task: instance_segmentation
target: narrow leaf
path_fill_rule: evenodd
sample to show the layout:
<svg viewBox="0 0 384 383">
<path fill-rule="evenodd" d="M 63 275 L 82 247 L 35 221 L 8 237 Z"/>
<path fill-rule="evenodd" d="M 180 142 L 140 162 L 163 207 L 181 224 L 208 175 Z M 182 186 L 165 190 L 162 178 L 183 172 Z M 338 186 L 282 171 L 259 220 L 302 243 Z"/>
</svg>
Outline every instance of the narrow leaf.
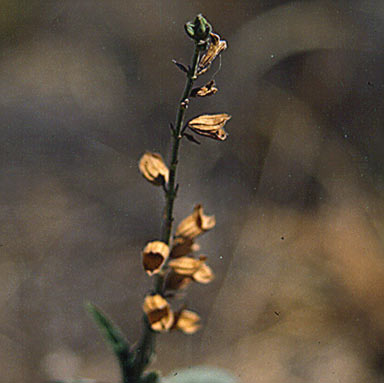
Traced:
<svg viewBox="0 0 384 383">
<path fill-rule="evenodd" d="M 173 63 L 182 71 L 188 74 L 189 73 L 188 68 L 184 65 L 180 63 L 175 60 L 172 60 Z"/>
<path fill-rule="evenodd" d="M 112 322 L 101 310 L 91 303 L 87 303 L 86 307 L 89 312 L 92 316 L 94 320 L 103 334 L 106 340 L 112 347 L 115 353 L 119 355 L 126 354 L 127 356 L 130 354 L 129 349 L 129 345 L 120 331 Z"/>
</svg>

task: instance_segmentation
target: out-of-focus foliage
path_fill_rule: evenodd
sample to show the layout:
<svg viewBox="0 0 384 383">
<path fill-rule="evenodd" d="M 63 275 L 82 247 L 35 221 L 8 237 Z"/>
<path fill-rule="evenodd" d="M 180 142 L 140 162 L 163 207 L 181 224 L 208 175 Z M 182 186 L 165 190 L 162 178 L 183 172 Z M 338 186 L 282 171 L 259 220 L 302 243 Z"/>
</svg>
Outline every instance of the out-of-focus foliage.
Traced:
<svg viewBox="0 0 384 383">
<path fill-rule="evenodd" d="M 182 144 L 179 198 L 176 203 L 177 225 L 199 202 L 218 219 L 216 227 L 203 243 L 216 277 L 209 291 L 192 286 L 187 305 L 206 319 L 201 331 L 190 338 L 178 333 L 160 337 L 155 365 L 165 376 L 174 370 L 202 364 L 226 368 L 242 381 L 270 383 L 381 382 L 384 374 L 384 211 L 383 207 L 384 171 L 383 43 L 384 3 L 378 0 L 247 1 L 95 0 L 9 1 L 0 1 L 0 229 L 0 382 L 37 382 L 85 377 L 107 382 L 118 381 L 119 368 L 85 313 L 84 302 L 91 301 L 103 307 L 126 334 L 140 334 L 142 299 L 151 285 L 141 269 L 141 251 L 148 239 L 159 239 L 163 199 L 140 175 L 136 165 L 145 149 L 165 154 L 169 144 L 169 124 L 173 119 L 185 77 L 171 61 L 188 63 L 192 45 L 182 28 L 185 22 L 201 11 L 229 46 L 222 56 L 222 68 L 215 76 L 217 95 L 199 100 L 196 114 L 229 112 L 232 116 L 225 145 L 201 139 L 201 145 Z M 206 85 L 220 65 L 218 58 L 198 85 Z"/>
</svg>

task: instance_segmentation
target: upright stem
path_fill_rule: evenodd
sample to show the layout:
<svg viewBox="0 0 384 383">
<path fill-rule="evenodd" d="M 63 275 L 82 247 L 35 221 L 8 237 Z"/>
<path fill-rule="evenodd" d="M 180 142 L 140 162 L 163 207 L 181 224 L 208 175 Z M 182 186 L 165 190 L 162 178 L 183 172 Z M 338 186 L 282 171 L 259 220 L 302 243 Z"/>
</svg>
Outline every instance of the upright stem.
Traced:
<svg viewBox="0 0 384 383">
<path fill-rule="evenodd" d="M 175 125 L 172 136 L 172 151 L 169 169 L 169 182 L 165 193 L 166 203 L 162 228 L 162 235 L 161 240 L 169 246 L 170 242 L 173 220 L 173 214 L 174 202 L 177 193 L 176 176 L 180 143 L 182 138 L 181 132 L 182 130 L 185 112 L 188 106 L 188 99 L 190 95 L 194 81 L 197 79 L 197 71 L 200 54 L 200 49 L 196 43 L 191 68 L 188 74 L 184 90 L 179 103 L 179 107 L 177 112 Z M 163 291 L 164 275 L 161 273 L 156 275 L 155 284 L 155 292 L 161 294 Z"/>
<path fill-rule="evenodd" d="M 173 214 L 174 202 L 177 194 L 176 173 L 177 169 L 180 144 L 182 137 L 182 130 L 185 112 L 188 106 L 188 102 L 194 81 L 197 79 L 197 72 L 200 55 L 200 48 L 196 42 L 191 66 L 187 76 L 185 87 L 179 105 L 177 112 L 175 125 L 172 134 L 172 149 L 169 170 L 169 181 L 165 193 L 166 204 L 162 226 L 162 233 L 161 240 L 169 246 L 171 237 L 173 218 Z M 147 320 L 144 319 L 144 331 L 139 345 L 136 350 L 136 360 L 138 363 L 138 369 L 136 372 L 136 379 L 139 380 L 146 366 L 149 362 L 153 351 L 156 334 L 151 328 Z M 154 285 L 154 293 L 163 294 L 164 275 L 160 273 L 156 275 Z M 127 381 L 123 376 L 123 383 L 129 382 L 129 378 Z"/>
</svg>

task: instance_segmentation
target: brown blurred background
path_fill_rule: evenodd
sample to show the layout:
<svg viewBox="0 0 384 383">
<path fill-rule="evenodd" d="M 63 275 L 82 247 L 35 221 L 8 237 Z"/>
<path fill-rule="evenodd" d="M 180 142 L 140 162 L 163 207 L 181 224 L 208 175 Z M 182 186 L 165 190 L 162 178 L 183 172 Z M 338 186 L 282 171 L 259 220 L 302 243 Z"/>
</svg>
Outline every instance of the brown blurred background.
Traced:
<svg viewBox="0 0 384 383">
<path fill-rule="evenodd" d="M 230 46 L 222 56 L 222 70 L 215 75 L 219 93 L 211 98 L 192 102 L 188 117 L 205 112 L 228 112 L 234 117 L 227 127 L 231 137 L 224 143 L 203 139 L 201 147 L 186 142 L 182 148 L 179 178 L 181 186 L 176 206 L 177 221 L 189 213 L 196 202 L 204 203 L 207 213 L 216 215 L 218 226 L 199 242 L 217 276 L 210 286 L 193 286 L 187 297 L 188 305 L 204 317 L 204 329 L 191 338 L 177 333 L 159 337 L 156 365 L 165 374 L 175 369 L 201 364 L 225 367 L 245 382 L 283 383 L 384 382 L 384 103 L 383 41 L 384 25 L 384 1 L 378 0 L 289 1 L 285 0 L 212 1 L 128 0 L 0 0 L 0 204 L 0 383 L 28 383 L 82 377 L 108 382 L 118 381 L 118 366 L 83 308 L 88 299 L 104 308 L 133 342 L 139 337 L 142 298 L 151 285 L 141 269 L 140 252 L 146 241 L 158 238 L 163 201 L 161 191 L 146 183 L 138 173 L 137 160 L 146 149 L 166 154 L 169 147 L 168 123 L 173 120 L 185 77 L 172 65 L 171 58 L 188 64 L 193 46 L 184 33 L 183 24 L 201 11 Z M 204 78 L 207 82 L 218 67 L 218 62 Z"/>
</svg>

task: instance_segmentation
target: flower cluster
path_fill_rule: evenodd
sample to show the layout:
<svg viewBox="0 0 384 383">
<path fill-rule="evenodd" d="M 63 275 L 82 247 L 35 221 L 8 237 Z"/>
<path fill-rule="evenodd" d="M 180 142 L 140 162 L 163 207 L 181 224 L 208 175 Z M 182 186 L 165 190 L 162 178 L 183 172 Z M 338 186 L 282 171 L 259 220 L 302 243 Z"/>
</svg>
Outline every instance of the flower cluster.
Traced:
<svg viewBox="0 0 384 383">
<path fill-rule="evenodd" d="M 161 241 L 154 241 L 147 243 L 142 253 L 142 260 L 144 269 L 149 276 L 161 273 L 165 276 L 165 280 L 163 293 L 185 289 L 190 283 L 194 282 L 204 284 L 211 282 L 214 278 L 214 274 L 210 267 L 206 264 L 207 257 L 202 255 L 196 258 L 193 254 L 201 248 L 194 239 L 214 227 L 216 222 L 214 216 L 205 215 L 201 205 L 196 205 L 192 214 L 181 221 L 177 228 L 171 251 L 167 244 Z M 146 297 L 144 302 L 143 309 L 147 316 L 152 329 L 161 332 L 173 329 L 178 329 L 188 334 L 192 334 L 199 329 L 199 325 L 200 317 L 195 313 L 185 309 L 173 312 L 167 300 L 159 294 L 151 294 Z"/>
<path fill-rule="evenodd" d="M 163 187 L 167 203 L 163 225 L 166 229 L 161 240 L 155 240 L 147 243 L 142 252 L 142 262 L 144 270 L 148 276 L 155 278 L 154 290 L 145 297 L 143 308 L 151 330 L 161 332 L 177 329 L 187 334 L 192 334 L 200 328 L 200 318 L 198 314 L 184 308 L 173 310 L 167 299 L 176 295 L 181 290 L 194 283 L 207 284 L 215 278 L 212 270 L 207 264 L 207 257 L 203 255 L 195 256 L 196 252 L 200 251 L 200 246 L 195 242 L 196 238 L 215 227 L 216 221 L 214 216 L 205 215 L 201 203 L 195 206 L 192 213 L 181 221 L 171 238 L 173 202 L 176 196 L 177 187 L 175 183 L 177 160 L 178 141 L 185 137 L 191 141 L 199 143 L 191 133 L 221 141 L 225 140 L 228 136 L 223 127 L 232 117 L 225 113 L 200 115 L 191 119 L 183 126 L 184 113 L 190 102 L 189 98 L 195 98 L 211 96 L 219 92 L 213 79 L 201 86 L 192 89 L 193 82 L 209 70 L 213 62 L 227 47 L 226 41 L 222 40 L 219 35 L 212 32 L 212 27 L 202 15 L 198 15 L 194 21 L 186 24 L 185 29 L 189 37 L 195 41 L 196 50 L 192 67 L 188 67 L 174 61 L 178 68 L 187 74 L 187 90 L 180 103 L 176 126 L 171 125 L 174 143 L 171 163 L 168 167 L 159 153 L 146 152 L 139 161 L 139 169 L 144 178 L 154 185 Z"/>
</svg>

